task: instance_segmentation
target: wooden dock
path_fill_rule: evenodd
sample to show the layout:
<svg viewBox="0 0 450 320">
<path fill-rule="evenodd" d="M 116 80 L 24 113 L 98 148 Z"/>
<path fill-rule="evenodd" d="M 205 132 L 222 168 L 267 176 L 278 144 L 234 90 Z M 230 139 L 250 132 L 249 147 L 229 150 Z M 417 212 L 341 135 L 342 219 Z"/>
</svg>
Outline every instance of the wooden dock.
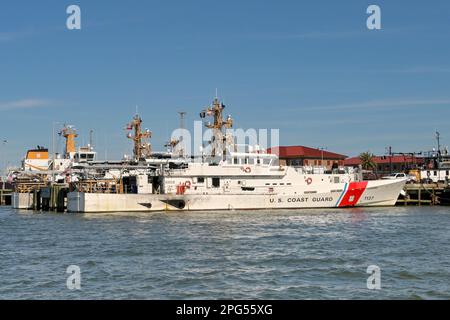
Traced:
<svg viewBox="0 0 450 320">
<path fill-rule="evenodd" d="M 9 189 L 0 189 L 0 206 L 5 205 L 11 205 L 12 199 L 12 194 L 13 190 Z"/>
<path fill-rule="evenodd" d="M 27 209 L 37 211 L 46 211 L 65 212 L 67 205 L 67 194 L 69 190 L 68 184 L 64 183 L 55 183 L 53 184 L 41 182 L 22 182 L 15 185 L 15 190 L 10 190 L 10 200 L 8 204 L 12 204 L 13 208 L 20 209 Z"/>
<path fill-rule="evenodd" d="M 47 187 L 41 188 L 39 194 L 34 195 L 33 198 L 34 199 L 33 204 L 34 210 L 52 211 L 61 212 L 65 212 L 67 205 L 67 194 L 69 190 L 68 184 L 53 184 Z"/>
<path fill-rule="evenodd" d="M 441 205 L 446 202 L 442 200 L 448 200 L 443 198 L 444 194 L 444 190 L 448 189 L 450 187 L 446 184 L 438 183 L 434 183 L 430 184 L 409 184 L 405 185 L 404 191 L 406 192 L 406 196 L 400 195 L 396 205 L 419 205 L 417 206 L 426 205 L 432 206 L 435 205 Z"/>
</svg>

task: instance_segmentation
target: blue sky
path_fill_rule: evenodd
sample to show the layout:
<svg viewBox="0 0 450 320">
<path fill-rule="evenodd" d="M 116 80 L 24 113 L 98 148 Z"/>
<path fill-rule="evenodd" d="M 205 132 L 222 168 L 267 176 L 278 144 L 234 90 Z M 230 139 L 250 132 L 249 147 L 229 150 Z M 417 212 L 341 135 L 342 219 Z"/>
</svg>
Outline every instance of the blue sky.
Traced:
<svg viewBox="0 0 450 320">
<path fill-rule="evenodd" d="M 38 145 L 50 145 L 53 121 L 74 124 L 81 134 L 79 142 L 87 142 L 89 129 L 95 130 L 95 143 L 100 157 L 116 158 L 132 149 L 123 129 L 138 105 L 146 126 L 152 130 L 154 149 L 161 149 L 169 134 L 179 123 L 177 110 L 188 111 L 187 121 L 198 120 L 198 111 L 211 102 L 217 88 L 237 126 L 243 128 L 279 128 L 281 145 L 326 146 L 328 150 L 353 155 L 368 150 L 381 155 L 390 144 L 398 152 L 430 150 L 434 144 L 434 130 L 440 130 L 443 144 L 450 145 L 450 2 L 446 1 L 344 1 L 132 1 L 25 1 L 2 1 L 0 6 L 0 138 L 9 140 L 0 150 L 3 163 L 17 163 L 28 148 Z M 82 13 L 82 30 L 70 31 L 66 29 L 66 7 L 72 4 L 80 5 Z M 371 31 L 366 28 L 366 10 L 369 4 L 379 4 L 382 14 L 382 30 Z"/>
</svg>

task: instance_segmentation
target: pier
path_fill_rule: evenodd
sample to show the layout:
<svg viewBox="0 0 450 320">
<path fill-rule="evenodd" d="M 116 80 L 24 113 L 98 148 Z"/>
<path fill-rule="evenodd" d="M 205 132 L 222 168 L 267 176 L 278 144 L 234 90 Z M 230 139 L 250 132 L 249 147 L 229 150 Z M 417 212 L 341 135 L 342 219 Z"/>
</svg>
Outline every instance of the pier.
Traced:
<svg viewBox="0 0 450 320">
<path fill-rule="evenodd" d="M 44 211 L 65 212 L 67 205 L 67 195 L 69 188 L 68 184 L 63 183 L 47 184 L 37 182 L 33 183 L 29 182 L 30 183 L 21 183 L 16 185 L 14 192 L 11 193 L 11 197 L 10 204 L 17 209 L 25 209 L 37 211 Z"/>
<path fill-rule="evenodd" d="M 432 206 L 435 205 L 446 205 L 450 201 L 449 194 L 445 191 L 449 190 L 448 184 L 442 183 L 422 184 L 406 184 L 404 190 L 407 195 L 400 195 L 396 205 L 419 205 L 417 206 L 426 205 Z"/>
<path fill-rule="evenodd" d="M 0 177 L 0 206 L 7 205 L 11 205 L 12 199 L 13 186 L 5 181 L 4 183 Z"/>
<path fill-rule="evenodd" d="M 33 200 L 34 210 L 53 211 L 60 212 L 64 212 L 67 207 L 67 195 L 69 188 L 68 184 L 53 184 L 49 186 L 42 188 L 41 189 L 38 195 L 34 196 Z"/>
<path fill-rule="evenodd" d="M 11 189 L 0 189 L 0 206 L 5 205 L 11 205 L 12 199 L 12 194 L 13 190 Z"/>
</svg>

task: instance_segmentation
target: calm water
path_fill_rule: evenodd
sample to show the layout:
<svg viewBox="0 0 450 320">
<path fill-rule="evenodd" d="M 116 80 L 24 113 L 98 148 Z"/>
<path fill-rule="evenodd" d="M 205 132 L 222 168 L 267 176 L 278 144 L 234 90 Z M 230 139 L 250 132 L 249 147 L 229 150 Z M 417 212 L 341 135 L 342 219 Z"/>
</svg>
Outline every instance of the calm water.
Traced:
<svg viewBox="0 0 450 320">
<path fill-rule="evenodd" d="M 264 299 L 358 299 L 365 298 L 450 299 L 450 208 L 390 208 L 335 210 L 309 210 L 266 212 L 237 212 L 130 214 L 99 215 L 40 214 L 0 207 L 0 298 L 25 299 L 123 299 L 201 299 L 205 298 Z M 81 269 L 81 290 L 70 291 L 66 286 L 66 267 L 77 264 Z M 373 263 L 381 268 L 381 290 L 368 290 L 366 268 Z"/>
</svg>

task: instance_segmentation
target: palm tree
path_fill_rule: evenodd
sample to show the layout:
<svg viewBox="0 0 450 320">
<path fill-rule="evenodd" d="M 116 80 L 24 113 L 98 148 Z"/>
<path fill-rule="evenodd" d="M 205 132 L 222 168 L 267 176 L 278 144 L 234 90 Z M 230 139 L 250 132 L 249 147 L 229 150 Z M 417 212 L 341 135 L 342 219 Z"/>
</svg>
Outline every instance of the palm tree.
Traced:
<svg viewBox="0 0 450 320">
<path fill-rule="evenodd" d="M 368 152 L 364 152 L 359 155 L 360 162 L 361 160 L 361 165 L 364 170 L 376 170 L 377 166 L 377 165 L 374 160 L 374 156 L 372 153 Z"/>
</svg>

